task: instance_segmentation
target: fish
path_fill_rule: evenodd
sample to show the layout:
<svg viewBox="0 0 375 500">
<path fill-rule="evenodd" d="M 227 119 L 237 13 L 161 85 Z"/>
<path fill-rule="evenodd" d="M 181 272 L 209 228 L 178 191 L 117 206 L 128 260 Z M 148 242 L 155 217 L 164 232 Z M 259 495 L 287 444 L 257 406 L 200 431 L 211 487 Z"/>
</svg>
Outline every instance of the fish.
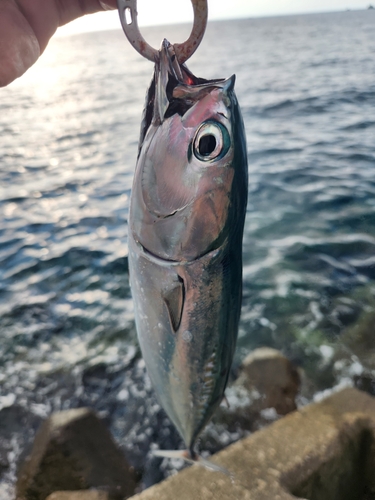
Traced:
<svg viewBox="0 0 375 500">
<path fill-rule="evenodd" d="M 242 241 L 247 202 L 248 176 L 246 138 L 242 116 L 234 90 L 235 77 L 208 80 L 194 76 L 184 64 L 179 64 L 172 45 L 164 39 L 147 94 L 142 120 L 137 160 L 130 201 L 128 242 L 129 250 L 129 271 L 138 339 L 147 370 L 159 401 L 185 442 L 187 458 L 197 459 L 195 448 L 197 439 L 223 398 L 235 350 L 242 299 Z"/>
</svg>

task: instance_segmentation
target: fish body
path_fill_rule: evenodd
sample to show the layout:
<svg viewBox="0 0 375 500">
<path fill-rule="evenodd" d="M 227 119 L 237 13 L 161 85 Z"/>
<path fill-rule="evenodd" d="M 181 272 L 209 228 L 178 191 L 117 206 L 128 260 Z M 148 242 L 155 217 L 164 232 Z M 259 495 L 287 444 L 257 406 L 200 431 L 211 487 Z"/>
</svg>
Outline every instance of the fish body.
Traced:
<svg viewBox="0 0 375 500">
<path fill-rule="evenodd" d="M 129 224 L 129 268 L 138 337 L 148 373 L 162 406 L 180 433 L 192 455 L 195 440 L 222 400 L 235 348 L 241 306 L 242 284 L 242 239 L 247 200 L 247 157 L 244 127 L 234 90 L 234 76 L 226 80 L 204 80 L 196 77 L 183 65 L 179 65 L 168 42 L 164 40 L 147 97 L 141 130 L 139 151 L 131 198 Z"/>
</svg>

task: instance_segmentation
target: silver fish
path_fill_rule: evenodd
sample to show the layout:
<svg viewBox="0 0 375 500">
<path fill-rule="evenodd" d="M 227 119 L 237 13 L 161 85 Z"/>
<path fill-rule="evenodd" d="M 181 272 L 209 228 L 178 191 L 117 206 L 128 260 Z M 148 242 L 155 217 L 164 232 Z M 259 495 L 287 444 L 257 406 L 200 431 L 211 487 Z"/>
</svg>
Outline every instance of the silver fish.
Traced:
<svg viewBox="0 0 375 500">
<path fill-rule="evenodd" d="M 212 80 L 197 78 L 185 66 L 178 63 L 171 45 L 164 39 L 147 96 L 141 129 L 138 158 L 132 190 L 129 223 L 129 267 L 138 336 L 148 373 L 161 404 L 183 438 L 191 457 L 195 458 L 194 446 L 196 439 L 223 398 L 236 343 L 242 296 L 242 239 L 247 200 L 247 157 L 244 127 L 239 107 L 233 90 L 235 78 Z"/>
</svg>

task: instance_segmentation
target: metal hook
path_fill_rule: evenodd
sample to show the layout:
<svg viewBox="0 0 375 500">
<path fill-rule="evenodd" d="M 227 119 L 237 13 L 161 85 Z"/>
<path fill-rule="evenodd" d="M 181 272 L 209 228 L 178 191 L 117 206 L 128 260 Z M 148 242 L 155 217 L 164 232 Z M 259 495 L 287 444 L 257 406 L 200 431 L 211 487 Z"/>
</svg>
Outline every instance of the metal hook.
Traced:
<svg viewBox="0 0 375 500">
<path fill-rule="evenodd" d="M 144 57 L 154 62 L 159 61 L 159 51 L 151 47 L 144 39 L 139 30 L 137 18 L 138 14 L 137 9 L 137 0 L 117 0 L 118 9 L 121 23 L 125 34 L 132 46 Z M 203 38 L 207 23 L 208 11 L 207 4 L 207 0 L 191 0 L 194 13 L 194 24 L 190 36 L 185 42 L 174 44 L 174 49 L 179 63 L 182 64 L 191 57 L 198 47 Z"/>
</svg>

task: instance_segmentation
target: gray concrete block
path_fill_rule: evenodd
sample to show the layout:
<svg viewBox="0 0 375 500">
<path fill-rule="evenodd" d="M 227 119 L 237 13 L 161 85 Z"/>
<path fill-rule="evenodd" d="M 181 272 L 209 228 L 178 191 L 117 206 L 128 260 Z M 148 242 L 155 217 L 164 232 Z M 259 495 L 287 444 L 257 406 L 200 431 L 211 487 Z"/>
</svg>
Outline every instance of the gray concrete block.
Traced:
<svg viewBox="0 0 375 500">
<path fill-rule="evenodd" d="M 21 468 L 18 477 L 16 488 L 16 494 L 17 500 L 44 500 L 53 492 L 63 490 L 82 490 L 94 488 L 108 492 L 110 498 L 122 499 L 131 496 L 135 490 L 135 481 L 130 467 L 125 458 L 114 442 L 109 432 L 103 423 L 91 410 L 83 408 L 56 413 L 47 419 L 42 425 L 37 434 L 31 453 Z"/>
<path fill-rule="evenodd" d="M 313 500 L 364 500 L 371 497 L 375 492 L 375 399 L 355 389 L 346 389 L 319 403 L 310 405 L 290 414 L 266 428 L 234 444 L 212 457 L 212 461 L 228 469 L 233 475 L 233 479 L 219 472 L 213 472 L 197 466 L 186 469 L 169 479 L 133 497 L 132 500 L 189 500 L 193 499 L 206 500 L 212 499 L 219 500 L 294 500 L 298 498 Z"/>
</svg>

